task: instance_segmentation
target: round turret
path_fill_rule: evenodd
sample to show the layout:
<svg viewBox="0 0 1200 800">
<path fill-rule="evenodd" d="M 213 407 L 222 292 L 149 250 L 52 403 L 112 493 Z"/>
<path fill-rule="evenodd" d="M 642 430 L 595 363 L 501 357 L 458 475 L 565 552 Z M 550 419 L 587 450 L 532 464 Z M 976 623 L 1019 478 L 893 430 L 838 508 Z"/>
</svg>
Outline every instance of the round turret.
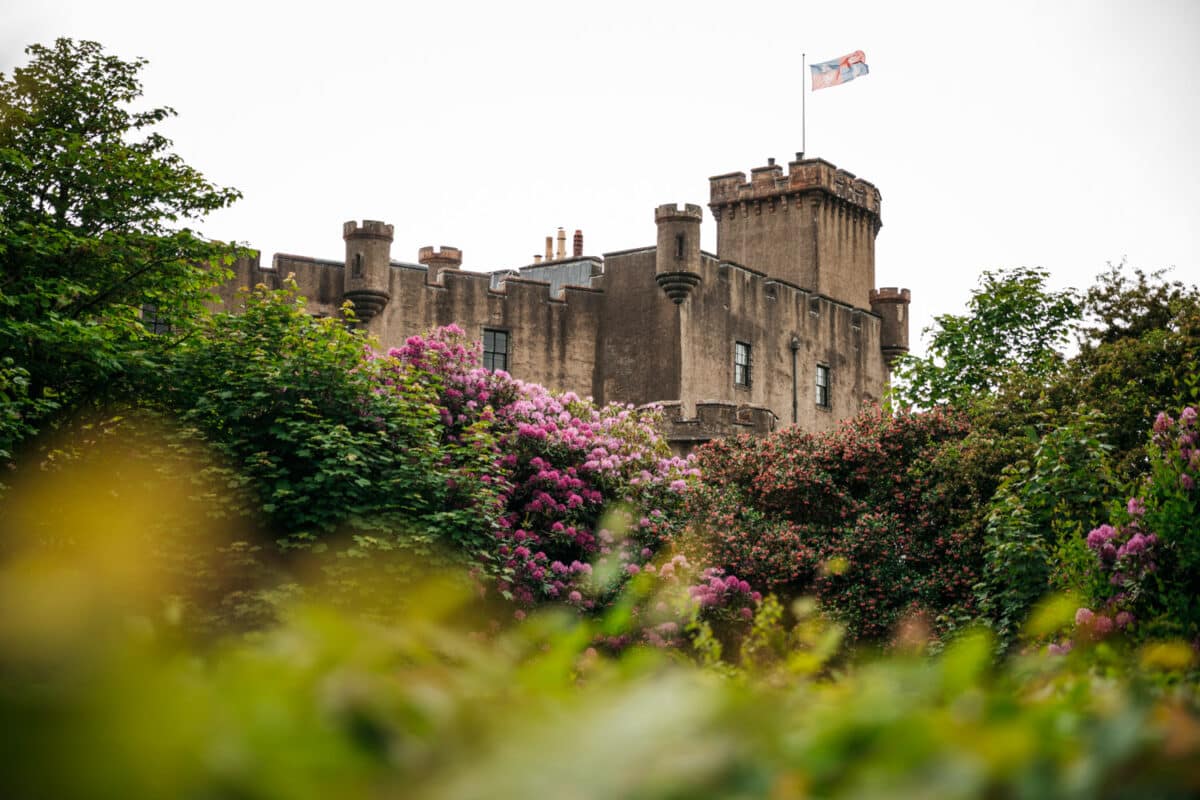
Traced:
<svg viewBox="0 0 1200 800">
<path fill-rule="evenodd" d="M 352 220 L 343 224 L 343 236 L 346 246 L 346 259 L 343 277 L 343 298 L 353 304 L 355 317 L 364 325 L 370 322 L 386 305 L 390 299 L 389 288 L 390 272 L 390 249 L 393 239 L 393 226 L 379 221 L 366 220 L 360 225 Z"/>
<path fill-rule="evenodd" d="M 675 204 L 664 204 L 655 209 L 655 219 L 657 229 L 656 268 L 656 282 L 674 303 L 681 304 L 700 282 L 700 226 L 703 214 L 701 206 L 690 204 L 680 207 Z"/>
<path fill-rule="evenodd" d="M 441 284 L 444 272 L 450 270 L 460 270 L 463 258 L 461 249 L 442 245 L 438 250 L 431 246 L 421 247 L 418 252 L 418 262 L 427 268 L 426 284 Z"/>
<path fill-rule="evenodd" d="M 890 367 L 897 357 L 909 351 L 908 309 L 911 299 L 911 290 L 892 287 L 886 287 L 870 291 L 870 300 L 872 311 L 881 317 L 880 345 L 885 359 Z"/>
</svg>

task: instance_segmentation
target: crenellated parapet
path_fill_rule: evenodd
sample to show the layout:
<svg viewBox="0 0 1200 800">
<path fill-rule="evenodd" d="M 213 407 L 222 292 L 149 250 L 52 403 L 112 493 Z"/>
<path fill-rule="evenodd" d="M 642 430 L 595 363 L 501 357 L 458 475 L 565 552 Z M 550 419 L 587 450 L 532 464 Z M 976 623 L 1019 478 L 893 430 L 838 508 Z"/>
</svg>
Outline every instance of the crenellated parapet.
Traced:
<svg viewBox="0 0 1200 800">
<path fill-rule="evenodd" d="M 723 216 L 739 211 L 761 213 L 766 202 L 768 212 L 795 208 L 804 194 L 819 192 L 857 212 L 872 216 L 878 227 L 881 210 L 881 194 L 874 185 L 822 159 L 797 160 L 789 163 L 786 176 L 782 168 L 770 158 L 767 166 L 752 169 L 749 182 L 742 171 L 710 177 L 710 209 L 719 222 Z"/>
<path fill-rule="evenodd" d="M 867 307 L 869 290 L 874 287 L 875 239 L 881 227 L 881 195 L 874 185 L 821 159 L 798 159 L 783 167 L 770 158 L 767 165 L 752 170 L 748 181 L 743 171 L 710 177 L 710 208 L 717 225 L 717 254 L 721 259 L 738 263 L 861 308 Z"/>
<path fill-rule="evenodd" d="M 460 270 L 463 260 L 463 255 L 460 249 L 447 246 L 442 246 L 436 249 L 432 246 L 425 246 L 418 249 L 418 262 L 427 267 L 427 283 L 438 284 L 442 283 L 442 274 L 449 270 Z"/>
<path fill-rule="evenodd" d="M 374 239 L 385 241 L 390 245 L 394 238 L 394 226 L 381 221 L 371 220 L 364 220 L 361 224 L 352 220 L 343 223 L 343 238 Z"/>
<path fill-rule="evenodd" d="M 662 430 L 666 439 L 676 453 L 685 454 L 700 445 L 712 440 L 746 433 L 760 436 L 775 431 L 779 419 L 772 410 L 766 407 L 717 401 L 702 401 L 695 404 L 696 416 L 689 418 L 682 417 L 683 407 L 678 401 L 656 404 L 662 408 L 664 418 Z"/>
</svg>

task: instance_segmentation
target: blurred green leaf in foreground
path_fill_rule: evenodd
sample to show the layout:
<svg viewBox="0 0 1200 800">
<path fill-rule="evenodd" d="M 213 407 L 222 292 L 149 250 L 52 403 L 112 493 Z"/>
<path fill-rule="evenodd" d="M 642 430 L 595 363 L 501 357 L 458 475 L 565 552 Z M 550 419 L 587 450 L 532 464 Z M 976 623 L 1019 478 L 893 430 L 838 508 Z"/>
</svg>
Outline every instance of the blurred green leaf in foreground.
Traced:
<svg viewBox="0 0 1200 800">
<path fill-rule="evenodd" d="M 996 667 L 986 634 L 964 634 L 934 660 L 899 642 L 891 654 L 854 663 L 837 660 L 838 634 L 807 600 L 785 611 L 768 597 L 735 660 L 717 668 L 698 666 L 689 652 L 632 648 L 615 657 L 591 647 L 611 620 L 592 622 L 553 608 L 503 625 L 462 582 L 431 574 L 406 587 L 404 613 L 385 623 L 307 600 L 285 606 L 281 623 L 253 633 L 199 641 L 184 635 L 179 611 L 184 591 L 161 565 L 159 523 L 185 513 L 197 500 L 194 482 L 142 465 L 97 459 L 71 464 L 13 489 L 0 524 L 0 782 L 4 797 L 181 797 L 680 798 L 707 797 L 1191 797 L 1200 791 L 1200 731 L 1190 646 L 1165 644 L 1132 656 L 1082 646 L 1064 657 L 1030 652 Z M 198 522 L 191 545 L 196 551 L 229 552 L 230 546 Z M 1053 628 L 1055 614 L 1048 608 L 1034 625 Z"/>
</svg>

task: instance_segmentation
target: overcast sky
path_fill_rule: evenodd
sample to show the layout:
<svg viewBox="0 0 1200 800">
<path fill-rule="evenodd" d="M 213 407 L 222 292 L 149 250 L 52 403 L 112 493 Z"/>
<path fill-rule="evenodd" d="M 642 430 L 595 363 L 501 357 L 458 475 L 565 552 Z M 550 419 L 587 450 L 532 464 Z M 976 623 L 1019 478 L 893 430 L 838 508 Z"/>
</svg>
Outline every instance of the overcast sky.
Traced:
<svg viewBox="0 0 1200 800">
<path fill-rule="evenodd" d="M 85 0 L 0 0 L 0 72 L 24 62 L 23 46 L 64 36 L 99 40 L 113 54 L 150 60 L 143 74 L 147 104 L 171 104 L 180 114 L 164 128 L 183 157 L 217 183 L 239 187 L 245 199 L 200 226 L 209 237 L 242 241 L 264 250 L 342 259 L 341 222 L 371 217 L 395 224 L 394 258 L 414 262 L 420 245 L 462 247 L 467 269 L 488 270 L 527 264 L 557 226 L 583 230 L 588 255 L 654 244 L 653 207 L 664 202 L 708 203 L 708 176 L 791 160 L 801 147 L 802 51 L 811 63 L 863 49 L 871 74 L 808 96 L 806 150 L 874 183 L 883 194 L 883 225 L 877 241 L 877 283 L 913 289 L 913 339 L 935 314 L 961 311 L 982 270 L 1025 265 L 1049 268 L 1055 287 L 1087 287 L 1108 262 L 1122 260 L 1200 283 L 1200 2 L 1193 0 L 1126 2 L 682 2 L 308 2 Z M 706 212 L 703 246 L 715 251 L 715 226 Z"/>
</svg>

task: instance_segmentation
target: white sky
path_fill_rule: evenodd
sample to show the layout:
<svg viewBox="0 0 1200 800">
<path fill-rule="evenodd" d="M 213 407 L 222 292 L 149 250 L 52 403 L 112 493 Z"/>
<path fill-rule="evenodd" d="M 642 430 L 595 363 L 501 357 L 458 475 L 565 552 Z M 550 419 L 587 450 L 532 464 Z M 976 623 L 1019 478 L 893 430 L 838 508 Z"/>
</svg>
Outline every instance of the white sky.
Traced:
<svg viewBox="0 0 1200 800">
<path fill-rule="evenodd" d="M 415 262 L 418 246 L 446 244 L 463 248 L 466 268 L 485 270 L 527 264 L 557 226 L 583 229 L 588 255 L 654 244 L 653 207 L 664 202 L 708 203 L 708 176 L 791 160 L 801 147 L 801 51 L 811 63 L 863 49 L 872 74 L 808 97 L 807 155 L 822 157 L 874 183 L 882 191 L 884 224 L 877 242 L 877 284 L 913 289 L 913 342 L 935 314 L 960 312 L 982 269 L 1027 265 L 1051 269 L 1055 287 L 1087 287 L 1110 259 L 1149 268 L 1172 267 L 1177 278 L 1200 283 L 1200 3 L 1195 0 L 940 2 L 520 2 L 189 2 L 122 0 L 0 0 L 0 72 L 24 62 L 23 46 L 64 36 L 99 40 L 112 54 L 150 59 L 143 74 L 147 103 L 172 105 L 180 114 L 165 127 L 179 154 L 217 183 L 241 188 L 245 199 L 199 226 L 208 237 L 246 242 L 264 250 L 342 259 L 341 222 L 381 218 L 397 227 L 392 257 Z M 706 212 L 703 246 L 715 251 L 715 226 Z"/>
</svg>

